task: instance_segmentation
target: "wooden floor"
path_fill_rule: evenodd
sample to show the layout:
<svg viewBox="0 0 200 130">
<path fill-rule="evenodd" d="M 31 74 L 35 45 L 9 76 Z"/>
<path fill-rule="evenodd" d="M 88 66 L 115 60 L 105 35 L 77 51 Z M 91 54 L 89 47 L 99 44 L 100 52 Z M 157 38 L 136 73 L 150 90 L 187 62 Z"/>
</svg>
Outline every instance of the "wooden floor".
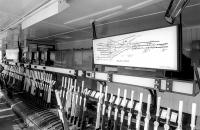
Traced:
<svg viewBox="0 0 200 130">
<path fill-rule="evenodd" d="M 0 89 L 0 130 L 27 130 L 27 128 L 25 128 L 25 125 L 21 119 L 14 113 L 9 105 L 3 97 L 3 93 L 2 95 L 1 91 Z"/>
</svg>

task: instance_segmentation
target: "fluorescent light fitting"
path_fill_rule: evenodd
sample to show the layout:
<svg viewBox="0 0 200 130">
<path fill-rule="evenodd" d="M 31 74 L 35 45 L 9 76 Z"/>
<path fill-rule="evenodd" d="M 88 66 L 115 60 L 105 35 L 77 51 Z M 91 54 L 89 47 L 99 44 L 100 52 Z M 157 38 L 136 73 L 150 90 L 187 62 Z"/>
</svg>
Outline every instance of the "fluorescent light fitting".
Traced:
<svg viewBox="0 0 200 130">
<path fill-rule="evenodd" d="M 59 39 L 69 39 L 73 37 L 69 37 L 65 36 L 67 37 L 56 37 Z"/>
<path fill-rule="evenodd" d="M 68 39 L 73 37 L 65 36 L 67 37 L 60 37 L 63 38 Z"/>
<path fill-rule="evenodd" d="M 65 22 L 64 24 L 68 24 L 79 21 L 89 18 L 103 14 L 114 11 L 115 11 L 120 9 L 124 6 L 121 5 L 108 9 L 94 13 L 93 13 L 89 15 L 78 18 Z"/>
<path fill-rule="evenodd" d="M 64 39 L 68 39 L 73 38 L 69 36 L 65 36 L 61 37 L 63 36 L 57 37 L 55 36 L 59 36 L 57 35 L 50 35 L 52 36 L 40 37 L 36 39 L 33 40 L 37 40 L 45 39 L 49 38 L 54 37 L 56 38 L 54 39 L 59 38 Z"/>
<path fill-rule="evenodd" d="M 132 10 L 137 9 L 142 7 L 147 6 L 156 2 L 162 1 L 160 0 L 147 0 L 145 1 L 129 7 L 128 6 L 127 10 Z"/>
<path fill-rule="evenodd" d="M 75 29 L 69 26 L 59 24 L 55 23 L 45 22 L 46 21 L 41 21 L 41 23 L 42 23 L 55 26 L 63 28 L 71 29 Z"/>
<path fill-rule="evenodd" d="M 112 13 L 104 16 L 96 19 L 95 21 L 99 21 L 97 22 L 102 21 L 106 19 L 112 18 L 116 16 L 120 16 L 118 15 L 122 14 L 122 11 L 119 11 Z"/>
</svg>

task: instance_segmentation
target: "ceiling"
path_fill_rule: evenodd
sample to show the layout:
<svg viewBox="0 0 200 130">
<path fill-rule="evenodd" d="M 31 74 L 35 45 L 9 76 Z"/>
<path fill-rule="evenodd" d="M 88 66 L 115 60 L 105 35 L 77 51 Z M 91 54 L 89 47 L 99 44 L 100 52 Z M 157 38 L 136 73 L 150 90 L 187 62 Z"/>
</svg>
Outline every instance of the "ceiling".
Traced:
<svg viewBox="0 0 200 130">
<path fill-rule="evenodd" d="M 97 20 L 97 24 L 105 21 L 108 19 L 117 18 L 117 20 L 121 19 L 125 19 L 121 16 L 135 11 L 141 8 L 147 7 L 161 2 L 165 5 L 169 5 L 169 0 L 117 0 L 113 1 L 105 0 L 71 0 L 69 1 L 70 7 L 60 13 L 40 22 L 40 23 L 34 25 L 27 29 L 29 33 L 28 34 L 28 38 L 32 39 L 41 40 L 47 39 L 66 40 L 78 40 L 87 38 L 91 37 L 91 30 L 87 30 L 90 26 L 93 19 Z M 153 11 L 161 10 L 165 9 L 165 7 L 156 6 L 156 10 Z M 134 15 L 141 15 L 141 13 L 148 13 L 146 10 L 136 14 Z M 64 34 L 69 34 L 67 35 L 62 35 Z M 129 16 L 125 17 L 128 18 Z"/>
<path fill-rule="evenodd" d="M 113 0 L 115 1 L 107 0 L 67 0 L 70 5 L 70 7 L 58 14 L 44 20 L 24 30 L 24 32 L 27 36 L 28 39 L 35 40 L 40 40 L 65 41 L 71 41 L 78 40 L 87 39 L 92 37 L 91 23 L 95 18 L 97 27 L 97 32 L 98 36 L 100 36 L 123 32 L 125 28 L 127 32 L 140 30 L 145 27 L 145 28 L 149 28 L 155 25 L 161 25 L 164 23 L 166 23 L 163 18 L 166 10 L 171 0 Z M 34 8 L 48 0 L 18 0 L 17 2 L 12 0 L 0 0 L 0 28 L 4 28 L 15 20 L 26 14 L 28 12 L 34 7 Z M 200 25 L 200 19 L 196 12 L 200 12 L 200 0 L 191 0 L 187 7 L 183 13 L 183 26 L 189 26 Z M 13 2 L 13 4 L 8 4 Z"/>
</svg>

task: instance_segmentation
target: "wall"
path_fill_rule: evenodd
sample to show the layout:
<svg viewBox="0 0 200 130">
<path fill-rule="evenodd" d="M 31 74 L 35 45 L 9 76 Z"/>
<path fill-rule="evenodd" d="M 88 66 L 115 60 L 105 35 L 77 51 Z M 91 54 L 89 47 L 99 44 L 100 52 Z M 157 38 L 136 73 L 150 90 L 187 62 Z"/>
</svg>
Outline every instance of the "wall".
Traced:
<svg viewBox="0 0 200 130">
<path fill-rule="evenodd" d="M 61 50 L 72 49 L 76 49 L 87 48 L 85 49 L 93 47 L 92 46 L 92 39 L 86 39 L 84 40 L 72 41 L 65 43 L 67 42 L 63 42 L 57 43 L 56 48 L 56 50 Z"/>
</svg>

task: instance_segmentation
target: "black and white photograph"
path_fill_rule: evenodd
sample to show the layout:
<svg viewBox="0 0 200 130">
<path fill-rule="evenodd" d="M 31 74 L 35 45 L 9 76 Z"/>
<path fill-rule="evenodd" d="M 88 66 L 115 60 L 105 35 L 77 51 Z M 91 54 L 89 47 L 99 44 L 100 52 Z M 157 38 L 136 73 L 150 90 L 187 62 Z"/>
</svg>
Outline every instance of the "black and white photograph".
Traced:
<svg viewBox="0 0 200 130">
<path fill-rule="evenodd" d="M 0 0 L 0 130 L 200 130 L 200 14 L 200 0 Z"/>
</svg>

